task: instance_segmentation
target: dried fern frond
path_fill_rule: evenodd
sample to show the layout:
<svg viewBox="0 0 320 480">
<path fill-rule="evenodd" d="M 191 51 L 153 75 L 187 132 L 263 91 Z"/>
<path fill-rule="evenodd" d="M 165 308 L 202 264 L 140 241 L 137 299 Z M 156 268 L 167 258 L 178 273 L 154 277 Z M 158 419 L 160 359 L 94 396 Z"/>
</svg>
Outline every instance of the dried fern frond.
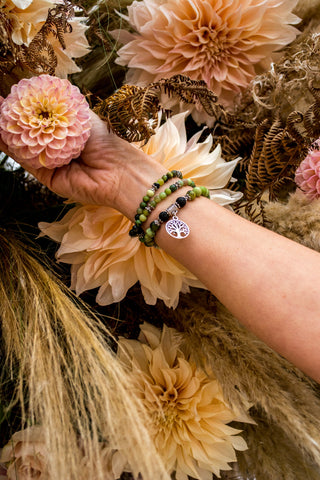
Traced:
<svg viewBox="0 0 320 480">
<path fill-rule="evenodd" d="M 114 132 L 121 137 L 131 142 L 135 142 L 149 139 L 154 133 L 154 129 L 158 122 L 159 102 L 158 95 L 152 87 L 148 87 L 144 88 L 130 85 L 124 85 L 111 96 L 97 104 L 94 110 L 102 119 L 106 121 Z"/>
<path fill-rule="evenodd" d="M 161 92 L 170 96 L 175 96 L 181 101 L 187 104 L 199 104 L 209 116 L 213 116 L 222 123 L 232 123 L 233 117 L 227 113 L 221 105 L 217 103 L 217 96 L 211 91 L 207 87 L 204 81 L 196 81 L 182 75 L 176 75 L 168 79 L 163 79 L 150 84 L 146 87 L 141 87 L 129 85 L 125 85 L 112 95 L 106 99 L 99 102 L 94 109 L 97 114 L 104 120 L 107 121 L 111 129 L 121 137 L 131 142 L 140 141 L 147 141 L 154 132 L 154 128 L 158 121 L 158 113 L 163 107 L 160 102 L 160 98 Z"/>
<path fill-rule="evenodd" d="M 72 32 L 72 27 L 68 20 L 75 15 L 71 3 L 65 0 L 63 4 L 58 4 L 53 8 L 49 9 L 47 18 L 44 24 L 35 36 L 28 47 L 24 46 L 19 53 L 19 58 L 22 64 L 29 70 L 37 74 L 45 74 L 54 75 L 57 64 L 57 58 L 53 47 L 48 39 L 49 35 L 54 35 L 58 40 L 62 48 L 66 48 L 64 37 L 64 34 Z"/>
</svg>

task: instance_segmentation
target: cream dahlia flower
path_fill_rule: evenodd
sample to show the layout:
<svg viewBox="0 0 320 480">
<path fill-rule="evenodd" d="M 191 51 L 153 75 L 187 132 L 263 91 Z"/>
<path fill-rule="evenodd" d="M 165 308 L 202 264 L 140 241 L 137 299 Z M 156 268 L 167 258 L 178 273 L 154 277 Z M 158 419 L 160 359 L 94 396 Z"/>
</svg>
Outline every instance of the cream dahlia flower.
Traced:
<svg viewBox="0 0 320 480">
<path fill-rule="evenodd" d="M 57 254 L 58 261 L 71 264 L 71 287 L 78 294 L 90 289 L 99 288 L 96 300 L 101 306 L 122 300 L 130 288 L 139 280 L 146 303 L 155 304 L 158 298 L 163 300 L 168 307 L 177 307 L 180 292 L 189 292 L 189 286 L 204 287 L 188 270 L 159 248 L 147 248 L 136 238 L 129 237 L 128 232 L 133 224 L 120 213 L 109 207 L 87 205 L 83 206 L 79 205 L 71 209 L 60 221 L 49 224 L 43 222 L 38 225 L 43 233 L 61 244 Z M 185 127 L 185 113 L 174 116 L 161 126 L 142 149 L 170 170 L 176 169 L 181 170 L 186 178 L 191 177 L 196 184 L 205 186 L 210 189 L 211 199 L 222 205 L 228 205 L 241 198 L 241 193 L 222 188 L 228 183 L 238 160 L 226 162 L 221 158 L 221 149 L 219 145 L 211 152 L 212 138 L 208 137 L 203 143 L 197 143 L 202 132 L 198 133 L 187 142 Z"/>
<path fill-rule="evenodd" d="M 73 85 L 66 79 L 44 75 L 27 79 L 23 79 L 17 84 L 13 86 L 9 95 L 0 104 L 0 136 L 18 160 L 33 168 L 39 168 L 43 166 L 54 168 L 68 163 L 79 155 L 89 137 L 91 127 L 89 106 L 86 100 L 77 87 Z"/>
<path fill-rule="evenodd" d="M 244 450 L 248 447 L 243 439 L 237 434 L 241 432 L 227 425 L 233 421 L 251 422 L 249 417 L 235 412 L 227 405 L 223 397 L 221 386 L 213 375 L 209 376 L 197 367 L 179 346 L 179 338 L 176 330 L 164 326 L 163 332 L 149 324 L 143 323 L 139 340 L 119 339 L 119 356 L 126 366 L 133 381 L 134 389 L 133 393 L 140 399 L 150 419 L 148 426 L 150 434 L 169 474 L 176 472 L 175 480 L 188 480 L 188 475 L 198 480 L 212 480 L 212 473 L 219 477 L 221 470 L 230 470 L 228 463 L 236 461 L 235 450 Z"/>
<path fill-rule="evenodd" d="M 18 45 L 24 45 L 28 46 L 44 24 L 48 14 L 48 10 L 61 2 L 53 0 L 0 0 L 1 11 L 6 14 L 10 22 L 12 30 L 12 41 Z M 55 74 L 61 78 L 65 78 L 70 74 L 80 71 L 80 69 L 73 60 L 73 58 L 78 58 L 87 54 L 89 50 L 89 45 L 85 35 L 87 28 L 83 18 L 78 17 L 69 21 L 73 31 L 64 34 L 66 48 L 63 49 L 57 37 L 52 34 L 47 38 L 53 47 L 57 58 L 57 65 Z"/>
<path fill-rule="evenodd" d="M 134 34 L 124 30 L 113 31 L 113 36 L 124 46 L 118 50 L 119 58 L 115 61 L 120 65 L 129 66 L 126 82 L 143 86 L 163 78 L 168 78 L 176 74 L 184 74 L 195 80 L 204 80 L 210 89 L 217 94 L 221 103 L 228 105 L 237 93 L 247 86 L 256 73 L 256 69 L 260 63 L 271 62 L 271 53 L 289 43 L 296 37 L 298 30 L 292 26 L 301 20 L 291 12 L 299 0 L 145 0 L 139 1 L 135 0 L 128 8 L 128 17 L 123 16 L 135 31 Z"/>
</svg>

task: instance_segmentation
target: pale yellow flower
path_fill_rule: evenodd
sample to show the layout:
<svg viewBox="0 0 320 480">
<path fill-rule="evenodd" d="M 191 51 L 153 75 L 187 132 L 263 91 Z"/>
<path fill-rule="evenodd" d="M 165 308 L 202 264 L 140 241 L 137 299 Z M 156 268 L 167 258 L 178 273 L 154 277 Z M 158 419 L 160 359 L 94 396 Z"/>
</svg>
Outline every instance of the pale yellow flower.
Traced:
<svg viewBox="0 0 320 480">
<path fill-rule="evenodd" d="M 128 16 L 122 16 L 128 21 L 135 33 L 131 33 L 122 29 L 112 33 L 122 46 L 118 51 L 117 63 L 128 67 L 126 83 L 144 86 L 152 82 L 178 74 L 186 75 L 195 80 L 204 80 L 210 89 L 218 95 L 221 102 L 228 106 L 237 94 L 253 79 L 262 63 L 270 65 L 272 52 L 291 42 L 296 37 L 298 30 L 292 26 L 301 20 L 291 12 L 299 0 L 145 0 L 135 1 L 128 8 Z"/>
<path fill-rule="evenodd" d="M 143 323 L 139 340 L 119 339 L 119 356 L 127 368 L 134 384 L 134 394 L 140 398 L 150 420 L 148 424 L 149 432 L 169 473 L 176 472 L 176 480 L 187 480 L 189 476 L 201 480 L 212 480 L 212 473 L 220 477 L 220 470 L 230 470 L 229 462 L 236 461 L 235 450 L 244 450 L 248 447 L 242 437 L 237 434 L 241 432 L 227 424 L 233 421 L 251 422 L 249 417 L 235 412 L 227 405 L 223 397 L 221 386 L 213 375 L 209 376 L 197 367 L 179 346 L 179 338 L 176 330 L 164 326 L 162 331 L 149 324 Z"/>
<path fill-rule="evenodd" d="M 122 300 L 130 288 L 139 280 L 146 303 L 155 304 L 157 299 L 163 300 L 168 307 L 177 307 L 180 292 L 188 292 L 190 286 L 202 287 L 201 282 L 191 273 L 161 249 L 145 247 L 137 238 L 131 238 L 128 233 L 132 225 L 130 221 L 120 213 L 108 207 L 87 205 L 73 207 L 62 220 L 50 224 L 42 222 L 39 226 L 43 233 L 61 244 L 57 254 L 58 260 L 71 265 L 71 287 L 78 294 L 90 289 L 99 288 L 96 300 L 101 306 Z M 238 160 L 226 163 L 221 157 L 221 149 L 219 145 L 211 152 L 212 138 L 208 137 L 203 143 L 196 143 L 202 133 L 199 132 L 187 142 L 185 127 L 185 114 L 180 114 L 173 117 L 160 127 L 143 148 L 145 152 L 151 155 L 169 170 L 177 169 L 182 171 L 185 178 L 191 177 L 198 184 L 209 188 L 213 200 L 222 205 L 227 205 L 239 199 L 242 194 L 222 188 L 228 183 Z"/>
<path fill-rule="evenodd" d="M 48 10 L 61 1 L 47 0 L 0 0 L 0 5 L 2 8 L 2 13 L 5 13 L 10 21 L 12 32 L 12 41 L 18 45 L 24 45 L 29 46 L 31 42 L 43 25 L 48 15 Z M 89 52 L 89 45 L 85 35 L 87 27 L 84 23 L 84 18 L 77 17 L 69 21 L 73 30 L 64 34 L 66 48 L 63 49 L 57 37 L 53 34 L 49 35 L 48 40 L 53 47 L 57 58 L 57 66 L 55 75 L 61 78 L 65 78 L 70 74 L 80 71 L 80 69 L 72 59 L 81 57 Z"/>
</svg>

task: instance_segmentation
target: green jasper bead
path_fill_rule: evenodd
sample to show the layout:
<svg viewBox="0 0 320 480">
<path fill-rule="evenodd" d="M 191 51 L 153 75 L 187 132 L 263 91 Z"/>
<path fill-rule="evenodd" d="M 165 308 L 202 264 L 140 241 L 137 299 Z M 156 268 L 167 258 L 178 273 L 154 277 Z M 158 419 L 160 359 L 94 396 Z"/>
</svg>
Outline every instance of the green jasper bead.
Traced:
<svg viewBox="0 0 320 480">
<path fill-rule="evenodd" d="M 184 184 L 183 180 L 179 179 L 178 178 L 177 183 L 180 185 L 178 186 L 183 186 Z"/>
<path fill-rule="evenodd" d="M 147 219 L 147 217 L 143 214 L 142 213 L 139 217 L 139 219 L 142 223 L 146 221 Z"/>
<path fill-rule="evenodd" d="M 167 197 L 167 196 L 166 192 L 161 192 L 159 195 L 160 199 L 163 200 Z"/>
<path fill-rule="evenodd" d="M 191 200 L 194 200 L 196 197 L 196 193 L 192 190 L 188 191 L 187 193 Z"/>
<path fill-rule="evenodd" d="M 192 187 L 196 187 L 194 180 L 193 182 L 192 180 L 191 185 Z"/>
<path fill-rule="evenodd" d="M 135 223 L 137 226 L 140 226 L 142 223 L 140 219 L 138 220 L 136 220 Z"/>
<path fill-rule="evenodd" d="M 172 172 L 168 171 L 170 172 L 167 172 L 166 176 L 169 178 L 173 178 L 173 176 L 174 176 Z"/>
<path fill-rule="evenodd" d="M 153 222 L 151 222 L 150 227 L 153 232 L 157 232 L 159 229 L 160 227 L 161 226 Z"/>
<path fill-rule="evenodd" d="M 193 181 L 191 180 L 193 179 L 188 178 L 187 181 L 187 185 L 190 186 L 191 186 Z"/>
<path fill-rule="evenodd" d="M 138 208 L 137 210 L 137 214 L 142 214 L 143 213 L 143 209 L 142 208 Z"/>
<path fill-rule="evenodd" d="M 201 187 L 200 186 L 202 195 L 206 195 L 208 193 L 208 189 L 206 187 L 202 186 Z"/>
<path fill-rule="evenodd" d="M 169 189 L 171 188 L 167 188 L 166 187 L 165 192 L 167 196 L 171 194 L 173 192 Z"/>
<path fill-rule="evenodd" d="M 162 178 L 165 183 L 168 179 L 167 175 L 163 175 Z"/>
<path fill-rule="evenodd" d="M 171 192 L 175 192 L 177 190 L 177 186 L 175 184 L 171 184 L 169 188 Z"/>
<path fill-rule="evenodd" d="M 202 193 L 201 188 L 199 187 L 194 187 L 193 190 L 198 198 L 199 197 L 200 197 Z"/>
<path fill-rule="evenodd" d="M 144 209 L 147 205 L 147 203 L 145 202 L 141 202 L 140 204 L 140 208 Z"/>
<path fill-rule="evenodd" d="M 146 234 L 147 235 L 149 236 L 147 237 L 153 238 L 155 236 L 155 232 L 151 230 L 150 226 L 148 229 L 147 227 Z"/>
<path fill-rule="evenodd" d="M 153 200 L 150 202 L 150 206 L 154 208 L 156 207 L 157 203 L 155 200 Z"/>
<path fill-rule="evenodd" d="M 148 217 L 149 215 L 149 211 L 145 209 L 144 209 L 142 213 L 144 216 Z"/>
<path fill-rule="evenodd" d="M 147 195 L 143 197 L 143 201 L 147 203 L 148 203 L 150 199 L 149 196 L 148 197 Z"/>
<path fill-rule="evenodd" d="M 161 202 L 161 199 L 159 195 L 157 195 L 155 196 L 153 201 L 157 204 Z"/>
<path fill-rule="evenodd" d="M 158 180 L 157 180 L 156 184 L 157 182 L 161 187 L 164 183 L 164 182 L 163 178 L 161 178 Z"/>
<path fill-rule="evenodd" d="M 147 194 L 150 198 L 154 196 L 154 191 L 150 189 L 148 191 L 147 189 Z"/>
</svg>

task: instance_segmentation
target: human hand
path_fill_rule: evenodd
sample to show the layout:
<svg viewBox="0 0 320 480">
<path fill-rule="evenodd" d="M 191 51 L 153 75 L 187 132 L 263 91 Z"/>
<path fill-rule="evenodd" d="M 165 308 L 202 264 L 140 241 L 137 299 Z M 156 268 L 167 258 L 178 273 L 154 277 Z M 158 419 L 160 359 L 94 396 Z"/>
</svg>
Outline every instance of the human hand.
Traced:
<svg viewBox="0 0 320 480">
<path fill-rule="evenodd" d="M 95 204 L 113 207 L 131 219 L 133 219 L 136 208 L 145 192 L 155 180 L 159 176 L 165 173 L 164 167 L 133 145 L 120 138 L 108 130 L 107 124 L 100 119 L 95 113 L 91 112 L 92 127 L 91 134 L 83 151 L 78 159 L 73 160 L 67 165 L 53 169 L 44 168 L 33 169 L 12 155 L 5 144 L 0 139 L 0 149 L 11 156 L 44 185 L 57 194 L 72 201 L 84 204 Z"/>
</svg>

